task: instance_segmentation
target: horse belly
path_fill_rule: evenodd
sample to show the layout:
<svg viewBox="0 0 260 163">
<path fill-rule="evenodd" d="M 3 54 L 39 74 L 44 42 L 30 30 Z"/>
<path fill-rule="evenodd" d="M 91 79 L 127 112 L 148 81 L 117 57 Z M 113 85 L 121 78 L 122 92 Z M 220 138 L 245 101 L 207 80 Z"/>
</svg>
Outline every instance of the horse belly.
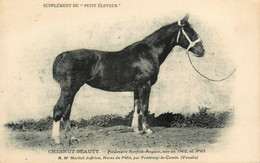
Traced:
<svg viewBox="0 0 260 163">
<path fill-rule="evenodd" d="M 137 87 L 143 83 L 147 82 L 154 74 L 155 71 L 153 65 L 148 60 L 132 57 L 134 56 L 127 56 L 123 57 L 121 54 L 120 57 L 111 55 L 105 57 L 96 63 L 95 67 L 92 72 L 93 75 L 91 79 L 87 81 L 87 84 L 95 88 L 97 88 L 108 91 L 134 91 Z"/>
<path fill-rule="evenodd" d="M 136 87 L 136 81 L 134 80 L 134 76 L 123 74 L 115 73 L 113 74 L 110 73 L 105 75 L 100 75 L 96 76 L 86 83 L 92 87 L 97 88 L 102 90 L 111 91 L 134 91 Z"/>
<path fill-rule="evenodd" d="M 97 88 L 108 91 L 132 91 L 136 88 L 135 71 L 127 62 L 121 62 L 115 61 L 117 62 L 102 62 L 97 65 L 94 71 L 96 71 L 91 79 L 92 80 L 87 81 L 87 84 L 95 88 Z"/>
</svg>

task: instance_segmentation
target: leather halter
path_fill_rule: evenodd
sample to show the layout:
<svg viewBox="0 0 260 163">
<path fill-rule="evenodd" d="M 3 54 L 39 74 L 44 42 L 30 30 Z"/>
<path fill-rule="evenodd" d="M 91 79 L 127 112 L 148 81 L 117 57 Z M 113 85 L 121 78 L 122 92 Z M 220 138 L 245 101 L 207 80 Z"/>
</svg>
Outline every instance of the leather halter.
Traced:
<svg viewBox="0 0 260 163">
<path fill-rule="evenodd" d="M 192 41 L 191 40 L 183 28 L 183 25 L 181 25 L 181 21 L 179 19 L 178 24 L 181 28 L 181 30 L 179 30 L 177 37 L 177 43 L 179 43 L 180 32 L 181 33 L 182 31 L 182 33 L 185 37 L 189 43 L 189 45 L 187 49 L 186 48 L 186 52 L 188 52 L 190 48 L 191 48 L 201 41 L 201 39 L 200 38 L 196 39 L 198 40 Z"/>
</svg>

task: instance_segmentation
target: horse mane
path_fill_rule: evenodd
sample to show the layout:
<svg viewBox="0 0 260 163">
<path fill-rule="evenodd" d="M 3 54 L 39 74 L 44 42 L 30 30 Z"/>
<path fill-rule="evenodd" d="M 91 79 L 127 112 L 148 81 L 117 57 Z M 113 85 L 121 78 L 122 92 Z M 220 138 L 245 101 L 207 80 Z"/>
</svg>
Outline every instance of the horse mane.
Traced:
<svg viewBox="0 0 260 163">
<path fill-rule="evenodd" d="M 136 42 L 129 45 L 123 49 L 122 50 L 132 51 L 132 50 L 136 48 L 140 50 L 142 50 L 139 48 L 144 48 L 151 44 L 155 45 L 163 41 L 164 42 L 166 41 L 164 37 L 165 37 L 166 34 L 168 34 L 168 32 L 169 32 L 173 33 L 171 35 L 172 37 L 175 32 L 176 32 L 177 35 L 178 28 L 179 30 L 177 22 L 176 22 L 163 26 L 146 37 L 142 40 Z M 165 34 L 163 34 L 164 32 Z"/>
<path fill-rule="evenodd" d="M 166 33 L 170 31 L 172 31 L 172 33 L 173 33 L 179 29 L 178 26 L 177 22 L 176 22 L 163 26 L 154 32 L 143 39 L 143 42 L 149 42 L 147 43 L 153 42 L 157 40 L 159 41 L 160 39 L 161 41 L 160 37 L 162 37 L 162 33 Z"/>
</svg>

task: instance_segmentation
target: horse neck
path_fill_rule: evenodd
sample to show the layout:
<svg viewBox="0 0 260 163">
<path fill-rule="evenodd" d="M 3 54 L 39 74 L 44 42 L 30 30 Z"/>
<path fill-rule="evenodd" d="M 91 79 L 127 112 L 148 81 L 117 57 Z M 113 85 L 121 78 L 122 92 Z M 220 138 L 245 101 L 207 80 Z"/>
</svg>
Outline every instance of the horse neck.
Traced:
<svg viewBox="0 0 260 163">
<path fill-rule="evenodd" d="M 152 55 L 156 58 L 158 58 L 158 61 L 160 65 L 164 62 L 168 55 L 171 51 L 177 44 L 177 37 L 179 29 L 177 23 L 173 23 L 173 24 L 168 25 L 161 28 L 145 38 L 143 41 L 145 43 L 150 47 L 152 48 Z"/>
</svg>

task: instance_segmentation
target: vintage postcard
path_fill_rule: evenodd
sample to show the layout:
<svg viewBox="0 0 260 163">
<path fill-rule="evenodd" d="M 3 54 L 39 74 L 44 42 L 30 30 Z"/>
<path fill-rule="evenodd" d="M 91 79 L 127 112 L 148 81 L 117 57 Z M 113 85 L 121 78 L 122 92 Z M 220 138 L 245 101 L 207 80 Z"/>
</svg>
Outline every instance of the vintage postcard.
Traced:
<svg viewBox="0 0 260 163">
<path fill-rule="evenodd" d="M 260 162 L 260 95 L 260 68 L 260 0 L 237 1 L 233 0 L 196 1 L 182 0 L 130 0 L 27 0 L 13 1 L 1 0 L 0 5 L 0 106 L 1 107 L 0 162 L 123 162 L 173 162 Z"/>
</svg>

